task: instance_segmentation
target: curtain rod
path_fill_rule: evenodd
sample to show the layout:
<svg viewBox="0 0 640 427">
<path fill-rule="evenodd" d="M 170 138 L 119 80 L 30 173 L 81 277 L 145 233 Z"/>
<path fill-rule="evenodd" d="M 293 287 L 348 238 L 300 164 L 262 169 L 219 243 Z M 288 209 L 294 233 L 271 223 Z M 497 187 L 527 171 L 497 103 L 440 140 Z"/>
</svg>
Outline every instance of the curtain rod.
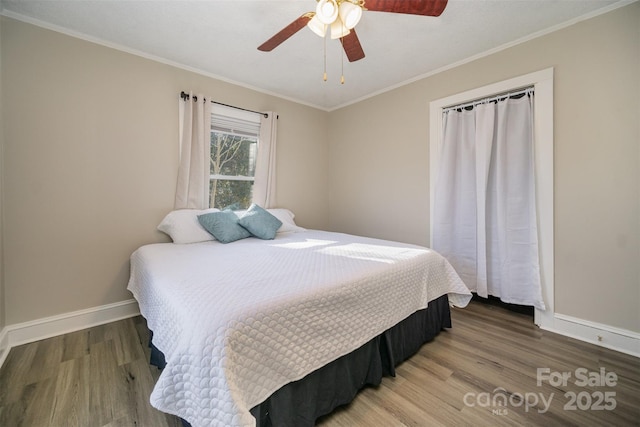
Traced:
<svg viewBox="0 0 640 427">
<path fill-rule="evenodd" d="M 268 118 L 268 113 L 265 113 L 252 110 L 234 106 L 218 102 L 211 100 L 212 103 L 227 107 L 258 114 L 262 115 L 266 118 Z M 190 95 L 182 91 L 180 95 L 180 97 L 184 100 L 185 100 L 189 99 Z M 197 96 L 193 96 L 194 101 L 197 101 Z"/>
<path fill-rule="evenodd" d="M 533 85 L 528 87 L 524 88 L 506 92 L 501 94 L 479 99 L 465 103 L 457 105 L 453 105 L 448 107 L 443 108 L 442 111 L 444 113 L 451 110 L 464 109 L 464 108 L 481 104 L 486 103 L 497 101 L 501 99 L 514 97 L 522 94 L 533 93 L 534 89 Z"/>
</svg>

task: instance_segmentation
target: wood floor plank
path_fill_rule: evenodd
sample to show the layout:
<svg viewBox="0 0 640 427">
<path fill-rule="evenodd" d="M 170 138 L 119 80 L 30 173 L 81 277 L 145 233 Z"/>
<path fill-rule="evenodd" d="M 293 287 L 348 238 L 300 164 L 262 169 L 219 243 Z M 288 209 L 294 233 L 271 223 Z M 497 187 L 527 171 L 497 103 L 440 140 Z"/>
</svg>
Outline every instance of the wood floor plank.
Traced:
<svg viewBox="0 0 640 427">
<path fill-rule="evenodd" d="M 414 401 L 418 404 L 429 395 L 433 396 L 440 401 L 440 404 L 447 405 L 460 412 L 465 406 L 463 402 L 464 390 L 451 387 L 447 383 L 451 376 L 443 379 L 435 376 L 425 369 L 423 363 L 417 363 L 409 359 L 401 365 L 397 370 L 398 377 L 406 377 L 406 382 L 401 383 L 397 381 L 390 381 L 384 385 L 393 390 L 402 390 L 406 389 L 409 394 L 408 399 Z M 435 361 L 429 360 L 429 365 L 436 365 Z"/>
<path fill-rule="evenodd" d="M 52 409 L 51 426 L 57 426 L 80 427 L 90 425 L 93 417 L 90 411 L 90 386 L 91 382 L 89 372 L 89 368 L 90 364 L 89 355 L 80 357 L 65 361 L 59 365 L 56 381 L 55 397 Z"/>
<path fill-rule="evenodd" d="M 23 411 L 23 416 L 14 424 L 7 425 L 26 426 L 51 426 L 52 409 L 55 396 L 55 378 L 48 378 L 36 383 L 29 383 L 23 390 L 23 394 L 20 400 Z"/>
<path fill-rule="evenodd" d="M 167 421 L 167 415 L 152 407 L 149 403 L 149 397 L 152 391 L 155 381 L 151 374 L 148 362 L 143 359 L 138 359 L 123 366 L 127 380 L 128 401 L 130 405 L 128 412 L 136 422 L 136 425 L 142 425 L 146 424 L 156 426 L 163 426 Z M 179 424 L 175 423 L 176 427 Z"/>
<path fill-rule="evenodd" d="M 66 361 L 82 357 L 89 354 L 89 334 L 88 330 L 82 330 L 80 331 L 73 332 L 63 335 L 63 345 L 62 343 L 63 352 L 61 360 Z"/>
<path fill-rule="evenodd" d="M 49 339 L 39 341 L 35 343 L 37 347 L 36 352 L 26 375 L 25 383 L 30 384 L 39 382 L 45 379 L 51 378 L 57 372 L 57 368 L 62 361 L 64 336 L 57 336 Z"/>
<path fill-rule="evenodd" d="M 107 338 L 113 341 L 116 354 L 117 365 L 123 365 L 144 357 L 144 351 L 142 350 L 133 319 L 129 318 L 118 321 L 107 325 Z"/>
<path fill-rule="evenodd" d="M 399 402 L 410 402 L 417 410 L 413 416 L 418 425 L 433 424 L 452 425 L 452 422 L 459 422 L 463 419 L 461 411 L 464 407 L 462 404 L 462 394 L 451 399 L 451 394 L 445 396 L 438 393 L 431 392 L 435 384 L 442 388 L 442 380 L 430 378 L 431 383 L 421 381 L 429 375 L 420 375 L 419 370 L 412 370 L 410 374 L 406 373 L 408 380 L 396 387 L 397 382 L 392 379 L 383 382 L 382 387 L 379 393 L 379 398 L 383 400 L 389 399 Z M 426 413 L 431 419 L 429 420 L 424 417 Z M 475 417 L 473 421 L 479 421 Z"/>
<path fill-rule="evenodd" d="M 380 388 L 368 388 L 362 392 L 363 398 L 369 401 L 372 409 L 381 410 L 383 414 L 393 417 L 394 424 L 410 427 L 418 427 L 426 425 L 433 426 L 446 426 L 446 423 L 442 421 L 408 399 L 400 399 L 398 394 L 388 388 L 384 390 L 384 386 Z"/>
<path fill-rule="evenodd" d="M 123 376 L 118 368 L 116 357 L 115 346 L 112 340 L 108 340 L 95 343 L 90 346 L 91 358 L 89 370 L 89 380 L 92 385 L 92 391 L 89 403 L 89 408 L 95 423 L 102 426 L 127 414 L 121 413 L 120 408 L 123 404 L 118 400 L 122 385 L 120 382 Z"/>
<path fill-rule="evenodd" d="M 22 345 L 11 349 L 5 361 L 4 366 L 9 366 L 12 368 L 0 369 L 0 402 L 7 404 L 15 403 L 20 397 L 23 389 L 26 384 L 26 379 L 37 351 L 38 346 L 33 343 L 29 345 Z"/>
</svg>

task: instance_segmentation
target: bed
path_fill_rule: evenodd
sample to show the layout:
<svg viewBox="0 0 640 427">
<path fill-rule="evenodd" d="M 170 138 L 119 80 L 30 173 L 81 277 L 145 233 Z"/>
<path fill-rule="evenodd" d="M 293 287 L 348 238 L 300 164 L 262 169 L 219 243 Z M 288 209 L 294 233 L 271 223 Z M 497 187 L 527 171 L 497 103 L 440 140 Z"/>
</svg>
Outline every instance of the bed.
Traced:
<svg viewBox="0 0 640 427">
<path fill-rule="evenodd" d="M 290 211 L 269 211 L 285 221 L 273 240 L 245 238 L 227 244 L 211 239 L 183 244 L 173 234 L 174 243 L 145 244 L 131 255 L 131 274 L 128 287 L 136 299 L 153 335 L 153 343 L 166 364 L 150 397 L 151 404 L 161 411 L 179 416 L 193 426 L 297 425 L 313 424 L 315 418 L 350 400 L 363 385 L 379 383 L 381 375 L 393 374 L 393 366 L 413 353 L 443 327 L 450 327 L 448 304 L 464 307 L 472 296 L 445 259 L 432 250 L 414 245 L 297 227 Z"/>
</svg>

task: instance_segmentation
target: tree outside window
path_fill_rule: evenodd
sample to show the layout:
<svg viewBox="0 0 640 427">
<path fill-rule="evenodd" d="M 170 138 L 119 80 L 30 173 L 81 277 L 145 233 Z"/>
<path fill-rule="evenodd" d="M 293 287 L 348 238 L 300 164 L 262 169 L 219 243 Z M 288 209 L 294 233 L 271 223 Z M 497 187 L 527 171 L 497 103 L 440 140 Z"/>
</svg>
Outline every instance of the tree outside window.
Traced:
<svg viewBox="0 0 640 427">
<path fill-rule="evenodd" d="M 227 208 L 236 209 L 247 209 L 251 203 L 257 150 L 257 136 L 249 136 L 224 131 L 212 130 L 211 135 L 210 187 L 210 201 L 209 206 L 221 209 Z"/>
</svg>

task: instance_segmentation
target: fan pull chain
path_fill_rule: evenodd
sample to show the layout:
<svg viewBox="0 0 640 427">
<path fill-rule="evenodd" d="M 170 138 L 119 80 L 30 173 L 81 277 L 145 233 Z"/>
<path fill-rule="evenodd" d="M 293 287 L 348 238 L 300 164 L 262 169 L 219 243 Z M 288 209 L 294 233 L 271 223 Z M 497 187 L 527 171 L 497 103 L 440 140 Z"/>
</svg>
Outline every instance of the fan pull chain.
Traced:
<svg viewBox="0 0 640 427">
<path fill-rule="evenodd" d="M 344 53 L 341 53 L 341 78 L 340 83 L 343 84 L 344 84 L 345 80 L 344 75 Z"/>
<path fill-rule="evenodd" d="M 326 38 L 327 40 L 327 36 L 325 34 L 324 41 L 324 52 L 323 50 L 324 58 L 324 70 L 323 79 L 325 83 L 327 80 L 327 51 L 326 47 L 327 43 Z"/>
<path fill-rule="evenodd" d="M 344 36 L 340 38 L 340 39 L 342 50 L 340 55 L 341 57 L 341 78 L 340 83 L 344 85 L 345 80 L 344 75 L 344 58 L 345 54 L 344 45 Z M 340 20 L 342 28 L 343 33 L 344 31 L 344 23 Z"/>
</svg>

